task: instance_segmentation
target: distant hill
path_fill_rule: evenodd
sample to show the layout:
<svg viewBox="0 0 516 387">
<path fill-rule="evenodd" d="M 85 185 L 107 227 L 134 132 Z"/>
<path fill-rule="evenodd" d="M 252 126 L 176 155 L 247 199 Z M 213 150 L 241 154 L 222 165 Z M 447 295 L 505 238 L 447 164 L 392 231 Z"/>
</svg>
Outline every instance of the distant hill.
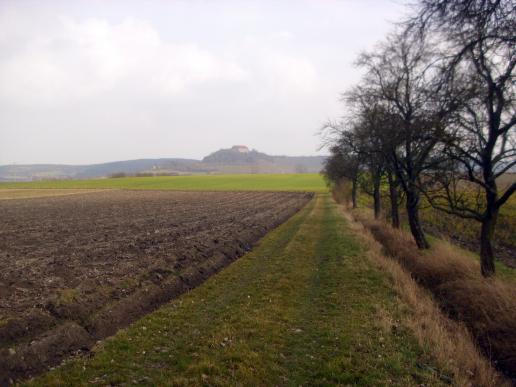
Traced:
<svg viewBox="0 0 516 387">
<path fill-rule="evenodd" d="M 203 158 L 202 163 L 209 164 L 236 165 L 248 165 L 272 162 L 274 158 L 264 153 L 259 152 L 255 150 L 249 150 L 246 146 L 236 145 L 228 149 L 221 149 Z"/>
<path fill-rule="evenodd" d="M 42 164 L 20 165 L 8 165 L 0 166 L 0 181 L 22 181 L 56 179 L 81 179 L 106 177 L 123 174 L 131 175 L 140 174 L 149 174 L 156 175 L 234 173 L 318 173 L 322 168 L 325 156 L 271 156 L 256 150 L 252 150 L 242 145 L 236 145 L 230 148 L 218 150 L 200 160 L 175 158 L 143 159 L 111 162 L 98 164 L 81 165 Z"/>
<path fill-rule="evenodd" d="M 51 179 L 79 179 L 101 177 L 106 177 L 118 173 L 133 174 L 163 169 L 182 171 L 186 172 L 201 171 L 203 168 L 195 168 L 193 165 L 201 163 L 197 160 L 179 159 L 140 159 L 136 160 L 121 161 L 88 165 L 70 165 L 48 164 L 18 165 L 12 165 L 0 166 L 0 181 L 19 181 Z"/>
<path fill-rule="evenodd" d="M 210 165 L 220 171 L 228 173 L 317 173 L 322 169 L 322 165 L 325 158 L 324 156 L 272 156 L 253 150 L 249 150 L 246 146 L 236 145 L 231 148 L 219 150 L 205 157 L 201 162 L 205 165 Z"/>
</svg>

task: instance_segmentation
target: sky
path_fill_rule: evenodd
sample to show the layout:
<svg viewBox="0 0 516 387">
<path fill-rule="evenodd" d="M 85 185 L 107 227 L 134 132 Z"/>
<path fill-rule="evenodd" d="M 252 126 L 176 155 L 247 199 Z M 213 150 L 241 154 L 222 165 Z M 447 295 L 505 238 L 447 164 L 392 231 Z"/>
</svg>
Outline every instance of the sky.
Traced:
<svg viewBox="0 0 516 387">
<path fill-rule="evenodd" d="M 274 155 L 313 155 L 321 153 L 317 131 L 326 120 L 344 114 L 340 94 L 360 79 L 360 71 L 353 64 L 359 52 L 374 47 L 408 11 L 401 0 L 363 0 L 189 1 L 71 0 L 58 1 L 0 0 L 0 164 L 58 163 L 84 164 L 141 158 L 179 157 L 199 159 L 218 149 L 240 144 Z"/>
</svg>

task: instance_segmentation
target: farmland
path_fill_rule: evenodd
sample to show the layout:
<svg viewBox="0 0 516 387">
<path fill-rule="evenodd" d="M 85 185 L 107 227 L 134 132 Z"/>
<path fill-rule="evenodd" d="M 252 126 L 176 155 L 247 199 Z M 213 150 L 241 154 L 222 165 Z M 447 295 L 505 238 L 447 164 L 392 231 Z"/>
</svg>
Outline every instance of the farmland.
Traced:
<svg viewBox="0 0 516 387">
<path fill-rule="evenodd" d="M 0 192 L 0 210 L 4 216 L 0 232 L 0 376 L 0 383 L 41 375 L 27 383 L 37 385 L 134 384 L 223 385 L 243 383 L 250 385 L 291 384 L 364 384 L 441 385 L 460 376 L 461 359 L 456 359 L 458 368 L 449 368 L 449 359 L 437 360 L 434 353 L 412 328 L 421 324 L 407 322 L 416 315 L 399 300 L 389 275 L 376 268 L 369 255 L 368 248 L 358 241 L 318 175 L 249 175 L 240 180 L 231 176 L 193 176 L 185 180 L 174 177 L 41 182 L 4 185 Z M 45 370 L 64 361 L 61 366 L 50 372 Z M 487 378 L 498 378 L 491 369 Z M 478 372 L 465 376 L 476 380 Z M 160 189 L 142 189 L 146 184 Z"/>
<path fill-rule="evenodd" d="M 90 346 L 94 341 L 107 336 L 175 296 L 196 285 L 252 248 L 259 238 L 291 216 L 308 202 L 313 195 L 305 193 L 239 192 L 197 192 L 109 190 L 82 194 L 0 201 L 2 217 L 0 251 L 0 343 L 0 374 L 13 376 L 26 375 L 39 371 L 47 364 L 54 364 L 70 352 Z"/>
<path fill-rule="evenodd" d="M 99 190 L 79 189 L 38 189 L 24 188 L 22 189 L 0 189 L 0 200 L 19 199 L 23 199 L 39 197 L 47 197 L 79 194 L 92 193 L 99 192 Z"/>
<path fill-rule="evenodd" d="M 386 274 L 372 267 L 360 245 L 328 195 L 318 196 L 292 218 L 267 235 L 255 249 L 194 290 L 183 295 L 93 348 L 93 356 L 71 359 L 62 366 L 26 384 L 39 386 L 58 385 L 211 385 L 216 386 L 239 385 L 388 385 L 446 385 L 447 371 L 437 367 L 428 352 L 419 346 L 408 330 L 398 324 L 402 314 Z"/>
<path fill-rule="evenodd" d="M 479 245 L 480 225 L 477 221 L 470 219 L 462 219 L 436 210 L 427 205 L 421 210 L 421 220 L 428 231 L 438 236 L 444 237 L 463 247 L 476 252 L 480 249 Z M 511 267 L 516 268 L 516 197 L 514 196 L 501 208 L 493 240 L 496 253 L 498 258 Z"/>
<path fill-rule="evenodd" d="M 136 177 L 112 178 L 106 179 L 72 180 L 55 180 L 15 183 L 0 183 L 0 189 L 6 188 L 55 189 L 152 189 L 210 191 L 294 191 L 327 192 L 327 188 L 321 175 L 317 174 L 241 174 L 237 175 L 202 175 L 180 176 Z"/>
</svg>

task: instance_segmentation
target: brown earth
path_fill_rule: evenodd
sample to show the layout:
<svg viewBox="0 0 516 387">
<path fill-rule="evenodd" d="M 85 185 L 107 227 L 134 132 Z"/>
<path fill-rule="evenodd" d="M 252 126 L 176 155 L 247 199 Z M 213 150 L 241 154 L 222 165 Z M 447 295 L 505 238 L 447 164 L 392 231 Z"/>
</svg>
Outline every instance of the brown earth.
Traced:
<svg viewBox="0 0 516 387">
<path fill-rule="evenodd" d="M 77 350 L 87 350 L 98 340 L 107 336 L 176 296 L 199 284 L 211 275 L 248 251 L 266 233 L 286 220 L 310 200 L 312 193 L 238 192 L 117 191 L 103 192 L 65 196 L 0 201 L 0 385 L 41 372 Z"/>
</svg>

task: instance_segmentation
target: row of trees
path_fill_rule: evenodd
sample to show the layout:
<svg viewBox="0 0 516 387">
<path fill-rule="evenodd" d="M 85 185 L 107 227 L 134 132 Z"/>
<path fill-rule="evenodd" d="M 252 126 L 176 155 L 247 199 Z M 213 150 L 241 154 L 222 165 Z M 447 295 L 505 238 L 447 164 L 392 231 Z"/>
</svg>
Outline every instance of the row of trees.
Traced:
<svg viewBox="0 0 516 387">
<path fill-rule="evenodd" d="M 419 219 L 420 204 L 423 197 L 435 208 L 460 217 L 473 219 L 481 224 L 480 243 L 481 271 L 484 276 L 493 275 L 495 271 L 492 241 L 499 211 L 516 189 L 516 183 L 499 188 L 498 178 L 516 167 L 516 77 L 516 3 L 511 0 L 420 0 L 414 16 L 397 27 L 395 31 L 372 51 L 361 54 L 357 62 L 365 74 L 360 83 L 342 95 L 347 109 L 345 117 L 341 121 L 327 123 L 324 130 L 326 143 L 330 145 L 331 156 L 325 167 L 326 176 L 334 182 L 346 177 L 351 182 L 353 205 L 356 206 L 357 185 L 373 195 L 375 216 L 379 218 L 382 181 L 388 182 L 392 225 L 399 228 L 398 208 L 403 197 L 411 233 L 419 249 L 427 249 L 429 245 Z"/>
</svg>

